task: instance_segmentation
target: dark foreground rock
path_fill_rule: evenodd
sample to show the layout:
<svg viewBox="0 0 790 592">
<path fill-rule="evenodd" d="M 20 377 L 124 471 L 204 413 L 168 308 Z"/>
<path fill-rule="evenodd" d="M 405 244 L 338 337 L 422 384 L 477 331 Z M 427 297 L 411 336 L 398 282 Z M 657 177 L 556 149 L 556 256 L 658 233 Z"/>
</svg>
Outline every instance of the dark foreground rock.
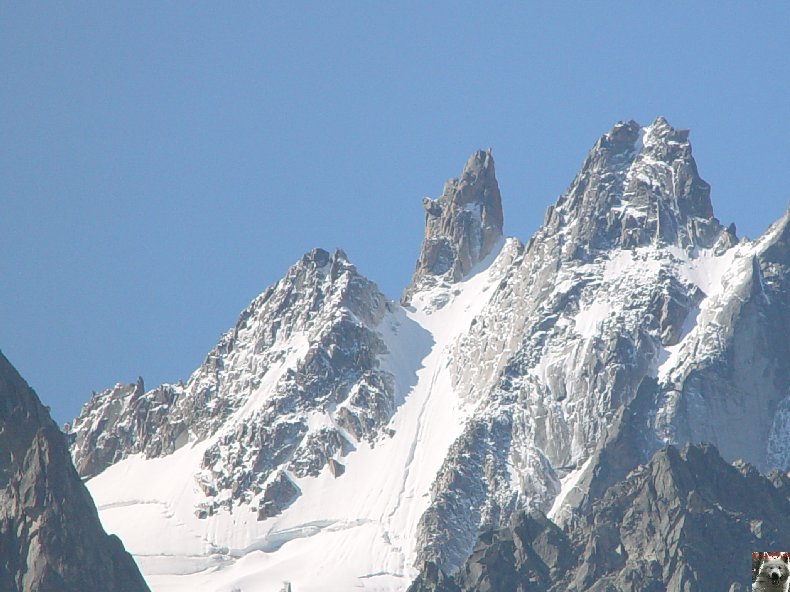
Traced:
<svg viewBox="0 0 790 592">
<path fill-rule="evenodd" d="M 408 592 L 513 592 L 546 591 L 688 592 L 748 590 L 749 578 L 748 559 L 754 549 L 790 549 L 790 479 L 774 470 L 767 478 L 742 461 L 730 466 L 711 445 L 686 446 L 681 450 L 671 446 L 657 452 L 648 464 L 641 466 L 610 488 L 592 507 L 590 512 L 564 531 L 540 513 L 520 514 L 507 528 L 482 533 L 469 560 L 450 578 L 431 563 L 427 564 Z"/>
<path fill-rule="evenodd" d="M 0 352 L 0 589 L 4 592 L 145 592 L 149 590 L 132 559 L 116 536 L 106 534 L 100 524 L 94 503 L 75 470 L 67 450 L 65 438 L 31 389 Z"/>
</svg>

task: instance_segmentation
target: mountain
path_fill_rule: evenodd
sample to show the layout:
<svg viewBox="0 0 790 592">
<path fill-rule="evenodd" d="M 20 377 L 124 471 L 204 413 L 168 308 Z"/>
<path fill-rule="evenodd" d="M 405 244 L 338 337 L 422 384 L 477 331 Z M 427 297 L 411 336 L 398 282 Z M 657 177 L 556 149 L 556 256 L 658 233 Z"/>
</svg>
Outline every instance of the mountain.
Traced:
<svg viewBox="0 0 790 592">
<path fill-rule="evenodd" d="M 300 494 L 294 478 L 316 476 L 326 467 L 339 474 L 344 468 L 338 457 L 347 454 L 359 442 L 373 442 L 394 412 L 396 397 L 393 374 L 379 367 L 378 357 L 387 350 L 375 327 L 392 314 L 392 308 L 374 284 L 359 275 L 341 250 L 332 254 L 317 248 L 306 255 L 289 270 L 285 278 L 253 301 L 186 384 L 163 385 L 145 393 L 142 378 L 132 385 L 120 385 L 92 397 L 70 429 L 74 432 L 73 454 L 76 466 L 84 477 L 91 477 L 130 455 L 141 454 L 148 458 L 166 457 L 191 441 L 212 442 L 202 451 L 197 482 L 204 496 L 196 511 L 201 518 L 239 503 L 255 503 L 260 519 L 280 512 Z"/>
<path fill-rule="evenodd" d="M 567 191 L 547 210 L 544 223 L 526 244 L 502 236 L 502 205 L 491 152 L 475 152 L 437 200 L 425 199 L 425 234 L 412 280 L 399 303 L 386 300 L 374 283 L 360 275 L 342 252 L 310 251 L 280 281 L 257 297 L 187 382 L 145 389 L 142 380 L 95 393 L 69 428 L 75 462 L 97 502 L 104 526 L 123 537 L 155 590 L 219 589 L 279 589 L 288 583 L 294 592 L 332 589 L 405 590 L 425 565 L 436 574 L 461 574 L 482 532 L 495 532 L 523 515 L 539 516 L 572 544 L 603 498 L 667 447 L 708 441 L 728 463 L 741 458 L 761 472 L 790 469 L 790 352 L 783 336 L 790 332 L 788 212 L 758 240 L 737 239 L 734 225 L 724 226 L 714 216 L 709 186 L 699 175 L 687 133 L 658 118 L 649 126 L 620 122 L 596 141 Z"/>
<path fill-rule="evenodd" d="M 0 352 L 0 589 L 10 592 L 83 592 L 88 591 L 147 592 L 148 588 L 130 555 L 116 536 L 106 534 L 102 528 L 94 505 L 72 464 L 64 435 L 56 426 L 34 392 L 20 376 L 4 355 Z"/>
</svg>

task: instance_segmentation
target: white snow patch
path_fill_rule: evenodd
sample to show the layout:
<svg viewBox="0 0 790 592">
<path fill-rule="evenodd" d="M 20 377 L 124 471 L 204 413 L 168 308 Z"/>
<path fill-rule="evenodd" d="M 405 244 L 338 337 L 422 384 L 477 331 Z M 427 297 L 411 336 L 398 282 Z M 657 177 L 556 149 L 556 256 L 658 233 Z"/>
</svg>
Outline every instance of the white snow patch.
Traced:
<svg viewBox="0 0 790 592">
<path fill-rule="evenodd" d="M 574 318 L 576 332 L 585 338 L 590 338 L 598 333 L 602 323 L 612 311 L 612 306 L 608 301 L 596 300 L 587 307 L 579 311 Z"/>
<path fill-rule="evenodd" d="M 603 277 L 604 281 L 610 282 L 615 280 L 622 276 L 634 263 L 634 251 L 630 250 L 619 250 L 607 260 L 604 270 Z"/>
<path fill-rule="evenodd" d="M 554 520 L 564 503 L 569 493 L 573 491 L 577 486 L 580 479 L 589 465 L 593 457 L 591 455 L 580 467 L 572 471 L 561 480 L 561 490 L 555 499 L 551 508 L 547 514 L 548 519 Z"/>
<path fill-rule="evenodd" d="M 710 296 L 720 288 L 723 276 L 732 264 L 739 251 L 739 248 L 731 248 L 721 255 L 717 255 L 711 251 L 702 251 L 697 257 L 691 258 L 681 249 L 677 247 L 668 247 L 669 252 L 678 260 L 677 272 L 679 277 L 697 286 L 705 295 Z"/>
</svg>

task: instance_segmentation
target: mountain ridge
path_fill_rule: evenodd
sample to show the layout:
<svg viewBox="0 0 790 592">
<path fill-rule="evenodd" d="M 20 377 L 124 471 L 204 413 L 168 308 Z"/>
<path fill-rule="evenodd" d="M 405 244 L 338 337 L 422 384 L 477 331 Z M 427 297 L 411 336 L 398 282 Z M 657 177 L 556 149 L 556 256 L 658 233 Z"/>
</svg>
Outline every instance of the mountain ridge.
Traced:
<svg viewBox="0 0 790 592">
<path fill-rule="evenodd" d="M 246 581 L 271 584 L 289 578 L 298 592 L 321 589 L 321 570 L 338 569 L 331 582 L 340 589 L 358 584 L 369 590 L 404 590 L 424 564 L 451 574 L 462 568 L 481 532 L 501 527 L 523 511 L 541 512 L 564 528 L 575 528 L 604 493 L 665 446 L 711 441 L 729 462 L 740 456 L 764 471 L 785 463 L 790 437 L 784 419 L 790 395 L 790 353 L 778 336 L 789 331 L 787 214 L 758 241 L 740 240 L 713 216 L 709 185 L 699 177 L 686 130 L 677 130 L 660 117 L 647 127 L 620 122 L 595 142 L 567 191 L 547 211 L 544 223 L 527 243 L 502 238 L 501 202 L 491 152 L 475 151 L 458 178 L 447 183 L 440 199 L 424 201 L 426 225 L 415 274 L 400 303 L 386 300 L 371 281 L 357 274 L 342 252 L 311 251 L 287 272 L 285 278 L 257 297 L 185 386 L 164 385 L 137 396 L 149 402 L 144 414 L 168 419 L 164 437 L 117 401 L 130 399 L 137 386 L 101 392 L 72 426 L 75 458 L 108 520 L 123 529 L 124 505 L 149 498 L 166 516 L 153 518 L 156 532 L 178 527 L 180 542 L 150 554 L 142 566 L 158 585 L 174 585 L 173 555 L 190 565 L 179 581 L 184 587 Z M 88 460 L 98 441 L 129 440 L 97 463 Z M 155 483 L 165 469 L 184 480 L 180 489 Z M 257 550 L 266 554 L 248 576 L 236 575 Z M 112 480 L 124 475 L 138 493 L 119 492 Z M 127 530 L 138 554 L 144 547 L 139 531 Z M 213 581 L 205 570 L 223 565 L 223 575 Z M 306 562 L 312 567 L 298 578 L 288 575 Z M 700 389 L 702 378 L 717 389 Z M 178 416 L 178 406 L 195 412 Z"/>
</svg>

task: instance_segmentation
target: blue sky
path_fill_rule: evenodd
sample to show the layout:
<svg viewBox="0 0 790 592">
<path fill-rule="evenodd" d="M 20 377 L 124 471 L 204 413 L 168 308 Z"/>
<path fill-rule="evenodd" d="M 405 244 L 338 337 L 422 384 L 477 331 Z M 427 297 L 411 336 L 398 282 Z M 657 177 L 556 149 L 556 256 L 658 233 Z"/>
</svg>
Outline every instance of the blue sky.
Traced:
<svg viewBox="0 0 790 592">
<path fill-rule="evenodd" d="M 422 234 L 422 196 L 439 196 L 444 180 L 456 175 L 473 149 L 493 147 L 504 204 L 506 233 L 526 240 L 541 222 L 546 207 L 567 187 L 592 143 L 617 120 L 634 119 L 645 125 L 661 114 L 677 127 L 689 127 L 700 174 L 711 184 L 715 213 L 725 224 L 735 220 L 740 234 L 755 237 L 784 212 L 790 193 L 790 9 L 786 3 L 701 2 L 623 3 L 504 3 L 496 8 L 478 3 L 233 3 L 233 8 L 205 3 L 13 3 L 0 7 L 0 346 L 62 423 L 73 416 L 92 391 L 144 376 L 147 386 L 186 378 L 250 299 L 276 280 L 307 249 L 342 247 L 359 269 L 395 299 L 410 278 Z"/>
</svg>

